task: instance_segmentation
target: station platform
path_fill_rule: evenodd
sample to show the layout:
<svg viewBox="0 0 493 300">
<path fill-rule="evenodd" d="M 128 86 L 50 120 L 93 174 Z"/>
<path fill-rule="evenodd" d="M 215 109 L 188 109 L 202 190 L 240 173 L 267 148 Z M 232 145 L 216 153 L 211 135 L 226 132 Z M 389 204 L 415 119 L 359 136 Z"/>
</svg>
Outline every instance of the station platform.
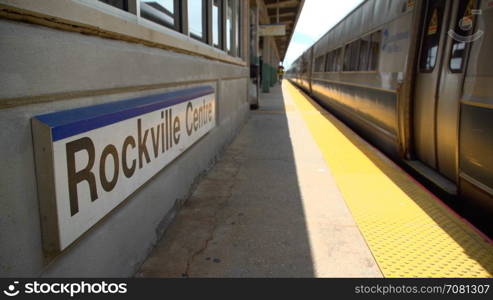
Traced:
<svg viewBox="0 0 493 300">
<path fill-rule="evenodd" d="M 493 277 L 493 245 L 491 240 L 457 215 L 438 199 L 391 161 L 345 126 L 290 83 L 284 81 L 261 99 L 259 111 L 253 112 L 248 122 L 221 159 L 202 180 L 139 271 L 136 277 Z"/>
</svg>

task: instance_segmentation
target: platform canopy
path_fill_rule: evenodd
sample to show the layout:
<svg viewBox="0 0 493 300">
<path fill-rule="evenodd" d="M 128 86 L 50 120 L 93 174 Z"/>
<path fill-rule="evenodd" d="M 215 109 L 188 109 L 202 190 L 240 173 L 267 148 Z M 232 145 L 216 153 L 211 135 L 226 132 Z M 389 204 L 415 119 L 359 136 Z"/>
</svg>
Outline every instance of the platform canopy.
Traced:
<svg viewBox="0 0 493 300">
<path fill-rule="evenodd" d="M 275 37 L 276 43 L 278 47 L 281 60 L 284 60 L 288 47 L 296 26 L 301 11 L 304 4 L 304 0 L 266 0 L 264 1 L 267 11 L 270 24 L 286 25 L 285 26 L 286 35 L 278 36 Z"/>
</svg>

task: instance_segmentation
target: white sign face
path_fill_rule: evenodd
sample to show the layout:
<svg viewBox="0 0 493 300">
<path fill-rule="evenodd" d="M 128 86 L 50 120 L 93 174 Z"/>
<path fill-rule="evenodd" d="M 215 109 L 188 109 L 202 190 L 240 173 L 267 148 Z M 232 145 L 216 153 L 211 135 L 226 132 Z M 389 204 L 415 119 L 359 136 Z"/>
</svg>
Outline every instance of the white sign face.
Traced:
<svg viewBox="0 0 493 300">
<path fill-rule="evenodd" d="M 156 174 L 216 126 L 215 97 L 210 86 L 172 93 L 114 103 L 36 117 L 33 122 L 33 130 L 35 134 L 36 160 L 45 159 L 51 160 L 50 164 L 45 162 L 38 165 L 38 185 L 46 184 L 47 177 L 51 177 L 45 190 L 40 189 L 40 198 L 42 209 L 42 219 L 57 218 L 48 221 L 43 231 L 44 235 L 51 235 L 46 240 L 52 241 L 44 247 L 51 251 L 61 251 L 72 243 Z M 52 164 L 53 169 L 43 173 L 42 167 Z M 51 148 L 51 154 L 45 152 L 39 147 Z M 47 128 L 51 134 L 43 133 Z M 51 141 L 46 140 L 49 135 Z"/>
</svg>

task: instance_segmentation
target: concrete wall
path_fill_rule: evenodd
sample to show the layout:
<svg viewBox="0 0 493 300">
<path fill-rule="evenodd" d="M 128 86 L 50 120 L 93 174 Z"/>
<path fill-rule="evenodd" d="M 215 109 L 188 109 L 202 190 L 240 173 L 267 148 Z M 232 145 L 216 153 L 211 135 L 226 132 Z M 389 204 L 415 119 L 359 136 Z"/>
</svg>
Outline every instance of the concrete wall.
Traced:
<svg viewBox="0 0 493 300">
<path fill-rule="evenodd" d="M 175 211 L 187 197 L 193 184 L 201 174 L 209 168 L 225 146 L 232 140 L 248 116 L 247 86 L 249 73 L 247 68 L 190 55 L 181 54 L 141 45 L 59 30 L 36 25 L 0 19 L 0 142 L 1 171 L 0 176 L 0 276 L 131 276 L 147 255 L 172 219 Z M 121 100 L 204 84 L 212 85 L 216 90 L 218 121 L 217 127 L 147 183 L 127 201 L 90 230 L 74 244 L 49 263 L 43 259 L 38 200 L 30 119 L 34 116 L 55 111 Z"/>
</svg>

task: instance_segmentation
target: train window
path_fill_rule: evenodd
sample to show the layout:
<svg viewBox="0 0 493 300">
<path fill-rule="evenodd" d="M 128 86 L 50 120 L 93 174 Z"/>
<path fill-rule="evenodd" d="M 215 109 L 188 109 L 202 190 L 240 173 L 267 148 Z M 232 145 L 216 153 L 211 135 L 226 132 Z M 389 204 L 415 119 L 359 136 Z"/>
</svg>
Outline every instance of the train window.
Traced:
<svg viewBox="0 0 493 300">
<path fill-rule="evenodd" d="M 338 49 L 334 51 L 332 69 L 332 71 L 337 72 L 341 71 L 342 69 L 341 59 L 342 57 L 342 48 L 338 48 Z"/>
<path fill-rule="evenodd" d="M 346 46 L 344 58 L 344 71 L 357 71 L 359 68 L 359 56 L 360 42 L 359 40 L 351 43 L 347 45 Z"/>
<path fill-rule="evenodd" d="M 353 42 L 353 48 L 351 54 L 351 71 L 358 71 L 359 69 L 359 54 L 361 46 L 360 40 Z"/>
<path fill-rule="evenodd" d="M 334 52 L 332 51 L 326 54 L 325 67 L 325 72 L 332 72 L 332 68 L 333 54 Z"/>
<path fill-rule="evenodd" d="M 371 40 L 371 36 L 367 35 L 360 40 L 359 62 L 359 66 L 358 70 L 363 71 L 367 71 L 369 67 L 370 48 Z"/>
<path fill-rule="evenodd" d="M 339 72 L 341 69 L 340 59 L 341 57 L 342 48 L 338 48 L 338 49 L 332 51 L 327 54 L 326 61 L 325 71 L 328 72 Z"/>
<path fill-rule="evenodd" d="M 350 63 L 351 51 L 350 44 L 347 44 L 345 47 L 344 55 L 343 68 L 344 71 L 349 71 L 350 69 Z"/>
<path fill-rule="evenodd" d="M 459 73 L 463 71 L 463 62 L 465 54 L 466 46 L 467 45 L 463 42 L 457 42 L 452 45 L 452 53 L 450 61 L 450 69 L 451 71 Z"/>
<path fill-rule="evenodd" d="M 368 70 L 371 71 L 376 71 L 378 68 L 380 52 L 380 46 L 382 37 L 382 33 L 381 31 L 377 31 L 371 35 L 370 47 L 370 51 Z"/>
<path fill-rule="evenodd" d="M 141 16 L 144 18 L 165 26 L 178 30 L 179 28 L 179 24 L 178 1 L 174 0 L 140 0 L 140 4 Z"/>
<path fill-rule="evenodd" d="M 222 14 L 223 16 L 222 9 L 222 1 L 220 0 L 214 0 L 213 2 L 212 13 L 212 35 L 213 45 L 218 48 L 221 48 L 222 42 Z"/>
<path fill-rule="evenodd" d="M 304 59 L 302 59 L 301 66 L 301 73 L 307 73 L 308 71 L 308 62 Z"/>
<path fill-rule="evenodd" d="M 324 62 L 325 56 L 326 55 L 322 55 L 318 57 L 315 60 L 314 72 L 324 72 L 325 60 Z"/>
<path fill-rule="evenodd" d="M 478 8 L 477 1 L 473 0 L 461 0 L 459 3 L 458 13 L 456 17 L 456 22 L 455 33 L 464 36 L 470 36 L 473 30 L 474 19 L 473 10 Z M 466 47 L 467 45 L 465 41 L 461 41 L 458 39 L 453 39 L 452 44 L 450 60 L 449 66 L 451 71 L 458 73 L 463 72 L 464 62 L 466 51 Z"/>
<path fill-rule="evenodd" d="M 206 37 L 206 21 L 205 23 L 206 17 L 206 1 L 202 0 L 188 0 L 188 16 L 189 28 L 190 36 L 197 39 L 204 41 Z"/>
<path fill-rule="evenodd" d="M 102 2 L 118 8 L 123 10 L 128 11 L 128 0 L 99 0 Z"/>
<path fill-rule="evenodd" d="M 427 12 L 426 21 L 424 29 L 420 62 L 420 68 L 421 72 L 431 72 L 434 70 L 437 60 L 438 55 L 442 21 L 446 4 L 446 0 L 435 0 L 433 1 L 429 0 L 427 4 Z"/>
</svg>

